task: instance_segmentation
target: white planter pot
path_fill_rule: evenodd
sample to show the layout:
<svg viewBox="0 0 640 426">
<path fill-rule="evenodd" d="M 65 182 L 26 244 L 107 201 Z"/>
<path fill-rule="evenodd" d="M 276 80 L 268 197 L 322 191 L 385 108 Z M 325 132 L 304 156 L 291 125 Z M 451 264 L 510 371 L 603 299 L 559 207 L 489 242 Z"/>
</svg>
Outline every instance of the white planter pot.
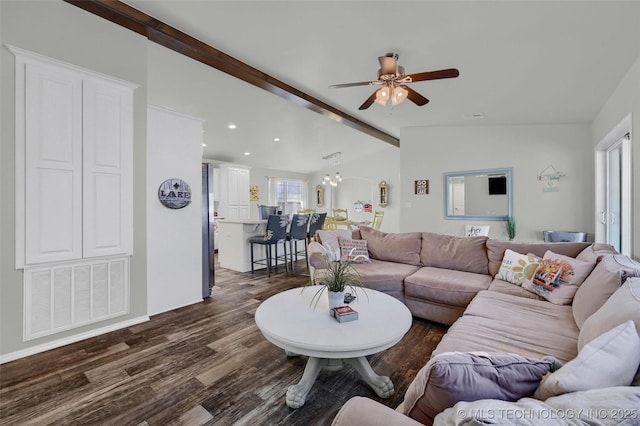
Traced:
<svg viewBox="0 0 640 426">
<path fill-rule="evenodd" d="M 331 316 L 331 312 L 333 308 L 343 306 L 345 305 L 344 300 L 344 292 L 337 292 L 327 291 L 329 304 L 329 312 Z"/>
</svg>

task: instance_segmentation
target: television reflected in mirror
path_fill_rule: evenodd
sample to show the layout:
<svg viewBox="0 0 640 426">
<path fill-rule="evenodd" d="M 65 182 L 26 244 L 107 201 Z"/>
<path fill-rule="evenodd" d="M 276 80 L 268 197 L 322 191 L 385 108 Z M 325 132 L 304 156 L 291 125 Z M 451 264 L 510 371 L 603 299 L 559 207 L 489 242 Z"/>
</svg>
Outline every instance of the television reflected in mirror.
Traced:
<svg viewBox="0 0 640 426">
<path fill-rule="evenodd" d="M 513 193 L 512 174 L 512 168 L 500 168 L 496 169 L 488 169 L 444 173 L 445 199 L 445 218 L 463 220 L 503 220 L 512 215 L 512 197 Z"/>
</svg>

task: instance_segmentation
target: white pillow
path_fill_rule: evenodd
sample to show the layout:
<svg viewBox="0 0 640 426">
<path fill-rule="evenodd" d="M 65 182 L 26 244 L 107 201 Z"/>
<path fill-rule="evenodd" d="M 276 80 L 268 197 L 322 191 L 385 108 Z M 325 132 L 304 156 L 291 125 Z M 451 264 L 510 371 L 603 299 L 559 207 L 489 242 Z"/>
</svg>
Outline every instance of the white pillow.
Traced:
<svg viewBox="0 0 640 426">
<path fill-rule="evenodd" d="M 531 254 L 526 255 L 518 253 L 510 249 L 506 249 L 504 255 L 500 268 L 495 278 L 520 286 L 528 279 L 532 279 L 535 272 L 539 265 L 541 258 Z"/>
<path fill-rule="evenodd" d="M 630 385 L 640 364 L 640 340 L 634 322 L 630 320 L 601 335 L 582 348 L 577 357 L 567 363 L 561 368 L 545 377 L 536 391 L 534 397 L 541 400 L 545 400 L 550 397 L 571 392 L 609 387 Z"/>
<path fill-rule="evenodd" d="M 339 239 L 352 239 L 352 231 L 348 230 L 336 231 L 325 231 L 319 230 L 318 234 L 323 247 L 325 249 L 325 253 L 324 253 L 329 261 L 339 261 L 341 256 L 341 251 L 339 241 Z"/>
</svg>

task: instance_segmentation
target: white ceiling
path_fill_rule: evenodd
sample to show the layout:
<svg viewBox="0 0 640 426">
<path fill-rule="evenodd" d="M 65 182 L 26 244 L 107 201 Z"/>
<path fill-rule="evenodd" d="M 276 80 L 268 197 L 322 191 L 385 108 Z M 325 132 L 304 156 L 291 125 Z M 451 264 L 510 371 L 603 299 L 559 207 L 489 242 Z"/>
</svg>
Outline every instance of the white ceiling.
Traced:
<svg viewBox="0 0 640 426">
<path fill-rule="evenodd" d="M 640 1 L 324 1 L 263 1 L 125 0 L 128 4 L 147 13 L 276 78 L 399 138 L 403 127 L 439 125 L 475 125 L 591 122 L 635 60 L 640 56 Z M 205 157 L 254 166 L 302 172 L 316 171 L 327 167 L 320 157 L 341 150 L 345 162 L 363 153 L 388 149 L 392 146 L 191 60 L 184 59 L 194 68 L 193 75 L 180 75 L 182 85 L 189 84 L 194 92 L 182 91 L 188 98 L 189 112 L 205 118 Z M 461 70 L 459 78 L 412 83 L 411 87 L 432 101 L 421 108 L 407 101 L 393 109 L 375 104 L 363 112 L 357 109 L 376 87 L 366 86 L 329 90 L 328 85 L 376 79 L 378 56 L 397 51 L 408 74 L 453 67 Z M 483 119 L 465 119 L 465 115 L 482 113 Z M 238 129 L 232 132 L 225 127 L 230 122 L 237 123 Z M 163 101 L 161 92 L 149 97 Z M 163 102 L 181 103 L 168 97 Z"/>
</svg>

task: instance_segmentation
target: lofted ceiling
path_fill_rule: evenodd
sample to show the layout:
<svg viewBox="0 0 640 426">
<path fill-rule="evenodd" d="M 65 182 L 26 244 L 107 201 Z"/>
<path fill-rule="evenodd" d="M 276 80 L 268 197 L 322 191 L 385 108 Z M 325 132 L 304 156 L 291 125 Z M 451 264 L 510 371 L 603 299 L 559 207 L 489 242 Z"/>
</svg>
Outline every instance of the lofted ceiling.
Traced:
<svg viewBox="0 0 640 426">
<path fill-rule="evenodd" d="M 124 2 L 368 124 L 400 139 L 402 127 L 450 125 L 493 125 L 591 122 L 640 53 L 640 1 L 401 1 L 269 1 L 124 0 Z M 206 119 L 204 157 L 252 166 L 308 173 L 326 169 L 325 155 L 341 150 L 341 161 L 348 161 L 362 155 L 396 147 L 202 64 L 159 46 L 150 48 L 149 101 Z M 376 57 L 395 51 L 408 74 L 453 67 L 460 70 L 459 78 L 412 83 L 411 87 L 431 101 L 421 108 L 408 101 L 394 107 L 375 105 L 361 112 L 357 108 L 377 88 L 373 85 L 330 90 L 329 85 L 376 79 L 379 65 Z M 239 127 L 231 132 L 226 126 L 233 122 Z M 163 60 L 173 62 L 172 67 L 162 67 Z"/>
</svg>

